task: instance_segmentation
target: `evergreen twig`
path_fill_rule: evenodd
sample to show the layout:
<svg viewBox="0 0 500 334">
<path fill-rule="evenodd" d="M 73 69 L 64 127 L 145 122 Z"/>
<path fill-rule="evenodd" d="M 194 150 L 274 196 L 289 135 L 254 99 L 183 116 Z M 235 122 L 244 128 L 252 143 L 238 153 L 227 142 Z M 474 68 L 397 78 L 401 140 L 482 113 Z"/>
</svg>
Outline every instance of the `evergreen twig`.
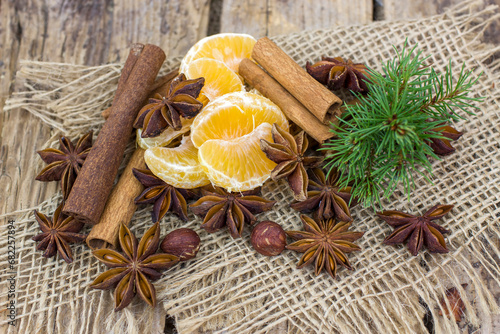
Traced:
<svg viewBox="0 0 500 334">
<path fill-rule="evenodd" d="M 444 73 L 440 75 L 432 68 L 424 64 L 429 59 L 414 47 L 409 49 L 407 41 L 400 52 L 395 48 L 396 57 L 383 65 L 381 73 L 369 68 L 368 95 L 355 95 L 361 100 L 359 104 L 347 106 L 346 111 L 342 116 L 338 125 L 334 125 L 333 131 L 337 136 L 323 145 L 322 150 L 328 150 L 325 167 L 330 171 L 333 167 L 340 170 L 340 187 L 352 185 L 354 197 L 367 206 L 380 206 L 381 197 L 389 197 L 401 182 L 409 200 L 411 191 L 414 187 L 414 173 L 422 174 L 430 183 L 432 176 L 432 168 L 429 158 L 439 159 L 429 145 L 431 138 L 444 138 L 439 131 L 430 131 L 446 123 L 463 117 L 457 111 L 473 114 L 470 109 L 478 108 L 472 104 L 483 99 L 469 96 L 470 89 L 479 78 L 473 79 L 470 71 L 466 71 L 464 64 L 457 80 L 453 80 L 451 60 Z"/>
</svg>

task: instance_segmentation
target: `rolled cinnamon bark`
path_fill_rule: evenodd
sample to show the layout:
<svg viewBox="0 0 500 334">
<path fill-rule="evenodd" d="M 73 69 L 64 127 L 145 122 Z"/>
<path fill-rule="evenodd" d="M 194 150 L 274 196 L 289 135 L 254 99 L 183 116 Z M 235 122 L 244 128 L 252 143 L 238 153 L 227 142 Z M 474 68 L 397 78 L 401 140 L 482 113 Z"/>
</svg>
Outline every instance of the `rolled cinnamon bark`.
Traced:
<svg viewBox="0 0 500 334">
<path fill-rule="evenodd" d="M 114 104 L 117 99 L 123 91 L 126 83 L 138 59 L 144 48 L 144 44 L 138 43 L 134 43 L 131 47 L 130 51 L 122 70 L 118 83 L 114 98 L 112 104 Z"/>
<path fill-rule="evenodd" d="M 94 225 L 86 240 L 88 246 L 92 249 L 102 248 L 111 246 L 116 249 L 118 242 L 118 235 L 120 226 L 122 223 L 128 226 L 137 207 L 134 201 L 137 196 L 141 193 L 144 188 L 142 184 L 135 178 L 132 172 L 133 168 L 141 169 L 145 169 L 146 165 L 144 159 L 144 149 L 138 147 L 133 154 L 119 180 L 117 184 L 113 189 L 104 209 L 103 213 L 98 224 Z"/>
<path fill-rule="evenodd" d="M 329 127 L 323 124 L 312 114 L 284 88 L 261 68 L 249 59 L 244 59 L 240 62 L 239 69 L 239 73 L 248 83 L 254 87 L 266 97 L 278 105 L 284 113 L 289 119 L 300 127 L 313 138 L 321 144 L 326 140 L 333 137 L 333 133 L 329 131 Z"/>
<path fill-rule="evenodd" d="M 256 61 L 277 81 L 292 95 L 300 102 L 322 123 L 328 125 L 337 118 L 340 114 L 339 108 L 343 101 L 311 76 L 280 48 L 266 36 L 258 40 L 253 49 L 252 54 L 252 58 Z"/>
<path fill-rule="evenodd" d="M 102 128 L 77 178 L 63 209 L 64 213 L 72 216 L 76 219 L 88 224 L 96 224 L 100 219 L 118 171 L 126 146 L 129 141 L 135 119 L 145 99 L 148 95 L 151 87 L 166 57 L 164 52 L 159 47 L 149 44 L 144 47 L 127 80 L 123 91 L 116 99 L 112 107 L 111 115 Z"/>
</svg>

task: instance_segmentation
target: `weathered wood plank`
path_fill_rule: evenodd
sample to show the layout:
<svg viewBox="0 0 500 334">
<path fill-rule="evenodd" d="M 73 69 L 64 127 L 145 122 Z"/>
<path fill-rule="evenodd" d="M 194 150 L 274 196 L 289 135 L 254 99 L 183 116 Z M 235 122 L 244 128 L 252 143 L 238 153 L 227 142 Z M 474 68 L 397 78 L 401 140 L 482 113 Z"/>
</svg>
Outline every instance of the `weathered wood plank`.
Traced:
<svg viewBox="0 0 500 334">
<path fill-rule="evenodd" d="M 268 0 L 245 0 L 241 1 L 223 0 L 222 9 L 220 20 L 220 32 L 232 32 L 249 34 L 257 38 L 267 36 L 268 4 Z"/>
<path fill-rule="evenodd" d="M 0 111 L 3 107 L 4 103 L 9 93 L 9 88 L 11 84 L 11 75 L 16 64 L 17 54 L 19 47 L 20 30 L 18 17 L 15 14 L 15 9 L 6 1 L 0 1 Z"/>
<path fill-rule="evenodd" d="M 268 35 L 272 36 L 276 35 L 315 29 L 326 28 L 336 25 L 341 26 L 360 24 L 365 24 L 371 22 L 373 17 L 373 4 L 372 0 L 353 0 L 347 1 L 325 0 L 304 0 L 296 1 L 290 0 L 288 1 L 270 1 L 268 24 Z"/>
<path fill-rule="evenodd" d="M 50 129 L 40 126 L 39 121 L 30 116 L 27 112 L 20 111 L 12 113 L 2 113 L 0 120 L 1 131 L 0 142 L 0 165 L 1 169 L 0 182 L 0 189 L 5 190 L 0 193 L 0 212 L 2 213 L 31 206 L 39 198 L 45 198 L 47 193 L 53 193 L 56 189 L 56 185 L 42 186 L 33 180 L 35 173 L 33 166 L 39 166 L 34 153 L 37 148 L 50 137 Z M 11 90 L 19 55 L 29 57 L 31 52 L 36 52 L 36 46 L 23 44 L 23 25 L 19 8 L 23 8 L 24 3 L 1 1 L 1 19 L 2 25 L 0 33 L 0 58 L 4 63 L 0 67 L 2 74 L 0 107 L 2 107 L 6 98 Z M 34 26 L 38 25 L 33 21 Z"/>
<path fill-rule="evenodd" d="M 112 37 L 110 43 L 110 51 L 119 53 L 119 57 L 110 56 L 108 60 L 123 59 L 128 53 L 128 46 L 135 42 L 139 42 L 156 44 L 163 48 L 168 57 L 184 55 L 195 42 L 206 35 L 209 17 L 210 1 L 206 0 L 160 1 L 115 0 L 112 28 Z"/>
<path fill-rule="evenodd" d="M 373 5 L 371 0 L 353 0 L 348 2 L 332 0 L 319 0 L 315 1 L 307 0 L 294 1 L 290 0 L 270 1 L 263 0 L 253 1 L 247 0 L 243 1 L 223 0 L 221 19 L 221 32 L 232 32 L 247 33 L 256 37 L 269 36 L 297 32 L 306 29 L 317 29 L 330 27 L 334 25 L 348 25 L 368 23 L 372 21 L 373 13 Z"/>
<path fill-rule="evenodd" d="M 391 0 L 384 0 L 382 3 L 382 7 L 383 19 L 390 20 L 401 20 L 426 17 L 444 12 L 442 11 L 451 5 L 457 4 L 465 0 L 452 0 L 440 1 L 432 0 L 434 1 L 424 0 L 405 1 Z"/>
</svg>

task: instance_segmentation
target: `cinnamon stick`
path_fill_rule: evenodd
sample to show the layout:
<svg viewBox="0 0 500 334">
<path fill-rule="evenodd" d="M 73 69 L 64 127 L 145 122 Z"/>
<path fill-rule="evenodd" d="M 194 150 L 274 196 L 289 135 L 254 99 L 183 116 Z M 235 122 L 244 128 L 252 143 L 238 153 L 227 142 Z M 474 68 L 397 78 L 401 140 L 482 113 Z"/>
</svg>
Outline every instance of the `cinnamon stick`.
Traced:
<svg viewBox="0 0 500 334">
<path fill-rule="evenodd" d="M 258 40 L 253 49 L 252 58 L 256 61 L 277 81 L 292 95 L 300 102 L 322 123 L 328 125 L 340 116 L 340 112 L 339 108 L 343 101 L 313 78 L 289 56 L 266 36 Z"/>
<path fill-rule="evenodd" d="M 123 67 L 118 83 L 117 89 L 112 104 L 114 104 L 117 99 L 121 94 L 125 88 L 125 84 L 127 81 L 138 59 L 144 48 L 144 44 L 138 43 L 133 43 L 130 50 L 126 61 Z"/>
<path fill-rule="evenodd" d="M 101 130 L 77 178 L 63 209 L 65 213 L 85 223 L 95 224 L 99 221 L 109 195 L 126 147 L 129 140 L 135 118 L 150 90 L 165 58 L 165 54 L 159 47 L 149 44 L 144 47 L 128 77 L 122 92 L 116 99 L 112 107 L 111 114 Z"/>
<path fill-rule="evenodd" d="M 142 169 L 146 168 L 144 157 L 144 149 L 138 147 L 135 151 L 116 185 L 113 189 L 110 195 L 98 224 L 94 225 L 86 240 L 89 247 L 93 249 L 113 247 L 117 248 L 119 228 L 122 223 L 128 226 L 137 208 L 135 204 L 135 199 L 144 188 L 134 176 L 132 172 L 132 168 Z M 178 74 L 178 70 L 176 69 L 163 76 L 158 77 L 150 90 L 149 96 L 159 93 L 164 93 L 169 87 L 170 83 Z M 108 118 L 111 110 L 111 107 L 102 112 L 103 118 Z M 119 81 L 117 92 L 120 90 L 122 80 Z"/>
<path fill-rule="evenodd" d="M 140 43 L 134 43 L 130 49 L 129 54 L 125 63 L 123 67 L 118 83 L 116 92 L 112 102 L 113 105 L 117 98 L 122 92 L 125 86 L 125 84 L 130 74 L 144 47 L 144 45 Z M 111 107 L 106 108 L 101 114 L 103 118 L 107 119 L 111 112 Z"/>
<path fill-rule="evenodd" d="M 329 127 L 322 123 L 312 114 L 284 88 L 261 68 L 249 59 L 243 59 L 240 63 L 238 72 L 247 82 L 272 101 L 277 104 L 288 118 L 293 122 L 299 126 L 308 134 L 321 144 L 326 140 L 333 137 L 333 133 L 329 131 Z"/>
<path fill-rule="evenodd" d="M 86 240 L 88 246 L 92 249 L 102 248 L 111 246 L 116 248 L 118 243 L 118 235 L 120 226 L 122 223 L 128 226 L 137 208 L 134 200 L 142 191 L 144 187 L 134 176 L 132 172 L 133 168 L 145 169 L 146 165 L 144 159 L 144 149 L 138 147 L 133 154 L 119 180 L 113 189 L 104 209 L 103 213 L 98 224 L 94 225 Z"/>
<path fill-rule="evenodd" d="M 171 82 L 178 74 L 178 69 L 175 69 L 165 75 L 158 77 L 158 78 L 150 89 L 152 89 L 148 96 L 153 96 L 157 93 L 161 94 L 165 94 L 166 90 L 168 90 L 169 86 Z M 104 119 L 108 118 L 111 112 L 111 106 L 102 112 L 101 115 Z M 118 87 L 115 96 L 114 101 L 120 90 L 121 85 L 120 84 L 122 80 L 121 79 L 125 73 L 123 72 L 126 68 L 127 62 L 122 71 L 122 75 L 119 80 Z M 127 60 L 128 62 L 128 57 Z"/>
</svg>

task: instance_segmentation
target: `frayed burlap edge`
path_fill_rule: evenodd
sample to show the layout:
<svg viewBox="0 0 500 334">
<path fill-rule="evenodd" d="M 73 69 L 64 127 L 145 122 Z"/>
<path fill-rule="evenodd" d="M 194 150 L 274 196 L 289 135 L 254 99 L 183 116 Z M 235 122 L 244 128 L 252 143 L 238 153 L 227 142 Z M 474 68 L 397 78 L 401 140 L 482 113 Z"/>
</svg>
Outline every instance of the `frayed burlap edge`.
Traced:
<svg viewBox="0 0 500 334">
<path fill-rule="evenodd" d="M 461 326 L 438 314 L 442 308 L 438 302 L 447 288 L 454 286 L 459 289 L 466 306 L 466 321 L 472 329 L 484 326 L 489 315 L 499 313 L 499 308 L 489 290 L 500 287 L 500 259 L 499 195 L 500 159 L 498 155 L 500 89 L 494 85 L 498 78 L 500 62 L 491 57 L 499 50 L 480 43 L 480 36 L 489 23 L 499 17 L 495 7 L 477 10 L 483 1 L 473 1 L 458 6 L 443 15 L 407 22 L 380 22 L 369 25 L 308 32 L 273 38 L 302 65 L 307 61 L 316 61 L 323 54 L 340 55 L 375 66 L 394 55 L 391 45 L 401 46 L 407 36 L 411 44 L 417 42 L 436 67 L 442 69 L 451 58 L 453 70 L 458 71 L 463 62 L 476 74 L 483 73 L 473 93 L 486 98 L 478 113 L 455 125 L 466 134 L 455 145 L 457 152 L 444 160 L 434 162 L 434 185 L 430 185 L 421 178 L 415 180 L 417 186 L 411 204 L 398 192 L 385 204 L 385 208 L 418 213 L 437 203 L 452 203 L 457 207 L 440 223 L 453 232 L 446 239 L 451 252 L 445 255 L 432 255 L 425 251 L 415 258 L 403 247 L 393 248 L 380 245 L 391 229 L 378 220 L 371 209 L 355 207 L 353 229 L 368 231 L 359 243 L 363 250 L 350 256 L 355 271 L 341 270 L 336 281 L 322 275 L 315 277 L 310 268 L 299 271 L 294 268 L 300 255 L 290 252 L 270 259 L 254 253 L 248 241 L 248 228 L 242 239 L 234 240 L 225 233 L 207 234 L 199 230 L 200 220 L 191 215 L 187 225 L 168 215 L 162 222 L 162 234 L 181 225 L 200 231 L 203 246 L 197 258 L 170 270 L 155 284 L 164 309 L 176 319 L 179 333 L 213 330 L 240 333 L 265 333 L 278 326 L 291 333 L 333 332 L 350 333 L 425 333 L 424 312 L 431 312 L 437 333 L 459 333 Z M 96 333 L 161 333 L 164 310 L 160 307 L 152 309 L 137 301 L 120 313 L 114 313 L 111 293 L 88 289 L 88 285 L 102 268 L 83 245 L 73 247 L 75 262 L 69 266 L 58 259 L 44 259 L 34 251 L 34 244 L 30 239 L 37 230 L 30 209 L 3 215 L 16 218 L 18 244 L 17 273 L 21 284 L 17 298 L 19 313 L 17 332 Z M 98 130 L 103 123 L 99 113 L 111 102 L 121 66 L 116 64 L 96 67 L 87 67 L 53 63 L 23 62 L 19 76 L 25 88 L 7 101 L 6 110 L 26 109 L 54 128 L 54 136 L 46 145 L 53 145 L 60 130 L 75 137 L 91 129 Z M 287 230 L 301 228 L 297 214 L 288 207 L 292 197 L 285 184 L 268 182 L 263 189 L 264 196 L 279 201 L 274 210 L 258 217 L 279 222 Z M 140 236 L 150 225 L 149 208 L 143 208 L 135 214 L 131 228 Z M 61 198 L 55 197 L 36 208 L 43 212 L 53 212 Z M 6 253 L 7 229 L 1 226 L 0 250 Z M 177 58 L 166 63 L 165 71 L 179 63 Z M 490 287 L 482 278 L 485 271 L 491 278 Z M 131 142 L 128 154 L 134 149 Z"/>
</svg>

